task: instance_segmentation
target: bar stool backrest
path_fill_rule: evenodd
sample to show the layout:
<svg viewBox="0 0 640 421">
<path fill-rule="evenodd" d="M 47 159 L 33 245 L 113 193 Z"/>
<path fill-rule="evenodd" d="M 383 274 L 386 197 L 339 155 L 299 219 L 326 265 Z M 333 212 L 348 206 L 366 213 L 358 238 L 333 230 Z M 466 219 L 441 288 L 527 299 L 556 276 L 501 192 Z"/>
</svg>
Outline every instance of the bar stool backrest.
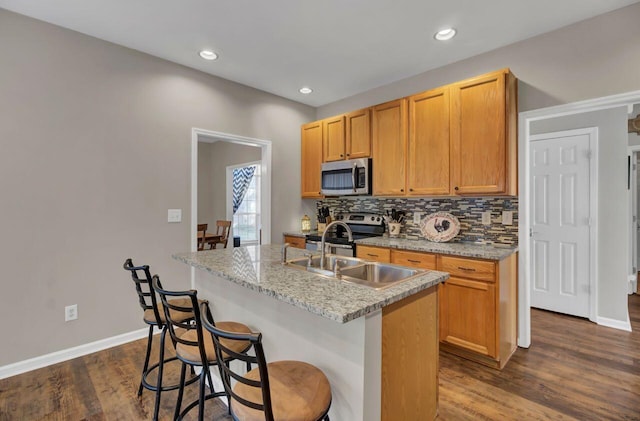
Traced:
<svg viewBox="0 0 640 421">
<path fill-rule="evenodd" d="M 259 380 L 250 379 L 232 370 L 231 364 L 218 364 L 225 390 L 229 396 L 238 403 L 260 411 L 265 412 L 265 421 L 274 421 L 267 365 L 262 344 L 262 333 L 234 333 L 217 328 L 213 319 L 208 303 L 200 303 L 202 322 L 204 328 L 211 333 L 215 348 L 218 361 L 222 361 L 225 356 L 252 364 L 257 364 L 260 376 Z M 231 378 L 246 385 L 262 389 L 262 403 L 250 401 L 235 393 L 231 386 Z M 243 353 L 236 352 L 228 347 L 229 343 L 235 341 L 250 342 L 251 347 Z M 256 356 L 248 355 L 252 347 Z"/>
<path fill-rule="evenodd" d="M 204 338 L 196 290 L 180 291 L 170 291 L 163 288 L 158 275 L 154 275 L 152 279 L 153 287 L 160 297 L 165 313 L 165 318 L 167 322 L 167 327 L 175 347 L 179 343 L 188 346 L 193 346 L 198 347 L 202 364 L 206 365 L 208 362 L 204 345 Z M 184 338 L 184 333 L 189 330 L 196 330 L 197 341 Z M 186 319 L 173 317 L 177 313 L 193 313 L 193 319 Z M 178 300 L 181 298 L 187 300 Z"/>
<path fill-rule="evenodd" d="M 123 269 L 130 271 L 133 280 L 135 284 L 136 291 L 138 295 L 140 305 L 143 311 L 152 310 L 154 315 L 155 324 L 159 327 L 163 327 L 163 323 L 157 304 L 157 297 L 153 288 L 152 279 L 148 265 L 138 266 L 134 266 L 131 258 L 128 258 L 123 265 Z"/>
</svg>

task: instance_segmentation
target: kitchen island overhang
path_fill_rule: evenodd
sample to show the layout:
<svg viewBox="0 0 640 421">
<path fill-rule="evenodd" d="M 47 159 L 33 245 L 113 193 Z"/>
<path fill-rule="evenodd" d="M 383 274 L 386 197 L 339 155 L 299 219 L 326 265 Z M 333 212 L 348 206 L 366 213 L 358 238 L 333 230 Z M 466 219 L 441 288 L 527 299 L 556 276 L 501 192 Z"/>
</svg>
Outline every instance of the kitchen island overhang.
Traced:
<svg viewBox="0 0 640 421">
<path fill-rule="evenodd" d="M 264 245 L 191 253 L 175 254 L 174 258 L 198 269 L 194 285 L 200 297 L 211 300 L 215 320 L 233 320 L 245 323 L 255 330 L 263 333 L 266 356 L 269 361 L 292 359 L 307 361 L 323 370 L 331 382 L 333 401 L 330 417 L 337 420 L 366 420 L 387 419 L 384 411 L 399 415 L 405 410 L 414 415 L 435 413 L 437 406 L 437 285 L 448 277 L 447 273 L 433 271 L 381 291 L 285 267 L 280 262 L 280 245 Z M 412 405 L 401 404 L 396 395 L 399 389 Z M 304 251 L 290 250 L 291 257 L 301 257 Z M 397 356 L 411 355 L 419 360 L 401 360 Z M 412 389 L 418 384 L 420 390 L 407 390 L 404 383 Z"/>
</svg>

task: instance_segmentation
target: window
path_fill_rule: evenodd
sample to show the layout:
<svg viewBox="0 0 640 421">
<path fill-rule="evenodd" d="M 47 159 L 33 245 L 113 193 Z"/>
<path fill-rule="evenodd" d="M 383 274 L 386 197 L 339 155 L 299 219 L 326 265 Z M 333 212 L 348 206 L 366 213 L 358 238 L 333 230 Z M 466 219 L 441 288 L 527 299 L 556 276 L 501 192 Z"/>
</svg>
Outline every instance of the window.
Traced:
<svg viewBox="0 0 640 421">
<path fill-rule="evenodd" d="M 251 167 L 255 168 L 253 176 L 247 188 L 244 196 L 233 217 L 232 221 L 233 235 L 240 237 L 242 245 L 259 244 L 260 240 L 260 229 L 261 225 L 260 214 L 260 164 L 245 166 L 235 168 Z M 232 188 L 236 188 L 238 184 L 235 179 L 232 183 Z"/>
</svg>

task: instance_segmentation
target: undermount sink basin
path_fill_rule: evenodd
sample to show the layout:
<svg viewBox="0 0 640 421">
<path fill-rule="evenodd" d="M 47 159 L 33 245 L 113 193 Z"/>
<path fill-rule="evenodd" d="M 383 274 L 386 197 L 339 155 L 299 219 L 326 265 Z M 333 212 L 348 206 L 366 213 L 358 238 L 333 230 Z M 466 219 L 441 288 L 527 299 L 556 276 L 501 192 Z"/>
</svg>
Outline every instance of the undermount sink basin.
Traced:
<svg viewBox="0 0 640 421">
<path fill-rule="evenodd" d="M 325 257 L 325 264 L 323 268 L 320 267 L 320 255 L 315 256 L 293 259 L 286 262 L 286 266 L 300 270 L 304 270 L 335 279 L 366 286 L 375 289 L 381 289 L 390 287 L 399 283 L 407 281 L 426 272 L 423 270 L 403 267 L 396 265 L 376 262 L 372 262 L 357 258 L 327 254 Z M 336 276 L 333 269 L 337 260 L 339 267 L 338 275 Z"/>
</svg>

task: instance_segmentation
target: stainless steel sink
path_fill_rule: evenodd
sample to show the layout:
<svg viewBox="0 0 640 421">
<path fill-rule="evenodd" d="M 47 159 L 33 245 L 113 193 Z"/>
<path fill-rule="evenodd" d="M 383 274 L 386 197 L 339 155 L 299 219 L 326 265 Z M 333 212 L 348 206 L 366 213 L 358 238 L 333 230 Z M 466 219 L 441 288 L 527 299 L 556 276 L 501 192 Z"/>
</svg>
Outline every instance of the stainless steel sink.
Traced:
<svg viewBox="0 0 640 421">
<path fill-rule="evenodd" d="M 359 284 L 375 289 L 383 289 L 411 279 L 424 273 L 424 270 L 403 267 L 397 265 L 375 262 L 366 261 L 362 259 L 356 258 L 333 255 L 325 255 L 325 267 L 320 269 L 320 256 L 315 256 L 293 259 L 286 262 L 286 266 L 300 270 L 304 270 L 342 281 Z M 334 271 L 336 261 L 338 262 L 339 268 L 337 275 Z"/>
</svg>

